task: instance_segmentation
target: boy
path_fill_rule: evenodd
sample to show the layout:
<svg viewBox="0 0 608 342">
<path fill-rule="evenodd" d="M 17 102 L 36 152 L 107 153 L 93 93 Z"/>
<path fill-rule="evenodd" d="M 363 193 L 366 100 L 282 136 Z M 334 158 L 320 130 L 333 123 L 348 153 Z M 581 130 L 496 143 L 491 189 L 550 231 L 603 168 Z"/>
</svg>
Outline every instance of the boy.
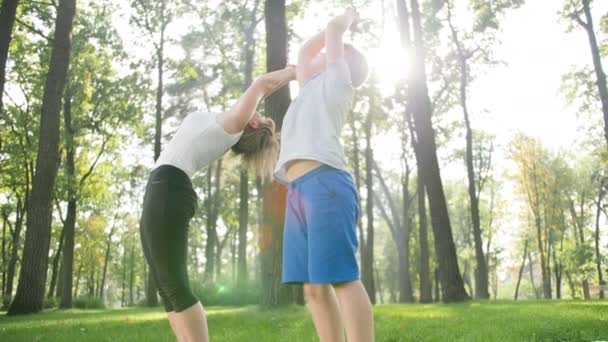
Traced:
<svg viewBox="0 0 608 342">
<path fill-rule="evenodd" d="M 304 289 L 317 332 L 322 342 L 344 341 L 344 330 L 349 342 L 373 342 L 373 315 L 369 298 L 359 278 L 359 271 L 356 259 L 357 241 L 356 228 L 359 212 L 357 189 L 346 167 L 345 158 L 340 138 L 343 125 L 352 105 L 354 90 L 365 81 L 368 71 L 367 63 L 364 56 L 352 46 L 343 43 L 343 35 L 358 18 L 356 11 L 350 7 L 344 14 L 332 19 L 324 30 L 306 42 L 299 51 L 297 77 L 300 87 L 300 94 L 291 104 L 284 120 L 281 138 L 281 150 L 275 173 L 277 179 L 289 186 L 285 223 L 283 262 L 283 283 L 304 283 Z M 327 53 L 320 53 L 324 46 Z"/>
</svg>

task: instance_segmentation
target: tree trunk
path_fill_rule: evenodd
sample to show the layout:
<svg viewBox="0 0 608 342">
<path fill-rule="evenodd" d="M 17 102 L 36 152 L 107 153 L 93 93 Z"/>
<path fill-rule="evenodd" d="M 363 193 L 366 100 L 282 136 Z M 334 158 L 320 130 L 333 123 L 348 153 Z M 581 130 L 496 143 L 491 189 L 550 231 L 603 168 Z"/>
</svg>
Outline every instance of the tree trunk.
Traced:
<svg viewBox="0 0 608 342">
<path fill-rule="evenodd" d="M 75 230 L 76 212 L 77 206 L 75 188 L 75 160 L 74 131 L 72 126 L 71 107 L 71 92 L 69 88 L 66 92 L 64 107 L 64 122 L 67 140 L 66 153 L 66 172 L 69 178 L 68 185 L 68 206 L 62 234 L 64 235 L 65 243 L 62 254 L 63 255 L 61 268 L 62 286 L 61 293 L 60 308 L 64 309 L 68 309 L 72 307 L 73 281 L 73 264 L 74 248 Z"/>
<path fill-rule="evenodd" d="M 154 152 L 154 161 L 156 161 L 160 155 L 161 151 L 162 127 L 163 96 L 164 92 L 163 78 L 164 70 L 164 58 L 165 36 L 165 31 L 167 26 L 167 22 L 165 16 L 165 6 L 166 2 L 163 0 L 161 3 L 161 26 L 159 34 L 160 34 L 156 52 L 157 56 L 157 83 L 155 114 L 155 129 Z M 149 307 L 153 307 L 158 306 L 158 300 L 156 283 L 150 271 L 146 281 L 146 305 Z"/>
<path fill-rule="evenodd" d="M 122 265 L 121 290 L 121 307 L 125 307 L 126 291 L 127 278 L 126 280 L 127 271 L 126 273 L 127 267 L 127 253 L 126 248 L 124 248 L 123 253 L 122 261 Z"/>
<path fill-rule="evenodd" d="M 439 274 L 440 272 L 438 268 L 436 268 L 434 273 L 435 289 L 435 301 L 437 302 L 441 301 L 441 293 L 440 276 Z"/>
<path fill-rule="evenodd" d="M 107 270 L 111 254 L 111 246 L 112 242 L 111 239 L 114 233 L 115 228 L 115 224 L 111 230 L 106 241 L 106 249 L 105 253 L 103 269 L 100 287 L 99 288 L 99 297 L 103 302 L 104 298 L 104 290 L 106 278 Z"/>
<path fill-rule="evenodd" d="M 546 258 L 544 249 L 543 244 L 543 240 L 541 220 L 538 213 L 534 213 L 535 217 L 536 234 L 537 242 L 537 246 L 539 251 L 541 272 L 542 279 L 543 295 L 544 299 L 551 299 L 551 290 L 550 283 L 548 279 Z"/>
<path fill-rule="evenodd" d="M 267 307 L 275 306 L 291 302 L 293 298 L 293 290 L 281 283 L 282 248 L 283 242 L 284 218 L 286 203 L 286 188 L 275 182 L 263 185 L 263 203 L 262 224 L 260 228 L 260 249 L 262 288 L 261 305 Z M 285 4 L 285 0 L 266 0 L 264 5 L 267 49 L 266 54 L 268 72 L 285 68 L 287 61 L 287 24 Z M 277 130 L 280 131 L 284 117 L 290 103 L 290 93 L 288 87 L 284 87 L 265 99 L 265 107 L 267 112 L 277 125 Z"/>
<path fill-rule="evenodd" d="M 582 0 L 583 9 L 585 16 L 586 22 L 579 21 L 587 33 L 589 41 L 596 78 L 596 84 L 598 88 L 598 91 L 601 102 L 604 121 L 604 132 L 606 141 L 608 145 L 608 90 L 606 80 L 606 75 L 603 69 L 602 63 L 602 59 L 595 34 L 592 16 L 590 6 L 590 0 Z"/>
<path fill-rule="evenodd" d="M 361 267 L 361 280 L 367 291 L 369 297 L 372 304 L 376 304 L 376 293 L 374 277 L 374 200 L 373 177 L 373 151 L 371 146 L 372 122 L 371 113 L 369 113 L 366 119 L 365 128 L 366 149 L 365 151 L 366 173 L 365 179 L 367 195 L 366 200 L 366 216 L 367 220 L 366 229 L 366 247 L 362 254 Z M 370 111 L 374 110 L 372 107 Z"/>
<path fill-rule="evenodd" d="M 76 273 L 76 280 L 74 286 L 74 290 L 73 297 L 77 298 L 79 294 L 79 287 L 82 271 L 82 270 L 84 263 L 80 263 L 80 264 Z"/>
<path fill-rule="evenodd" d="M 6 287 L 6 263 L 7 265 L 6 256 L 6 240 L 7 242 L 6 228 L 8 224 L 8 216 L 4 210 L 2 210 L 3 225 L 2 226 L 2 264 L 1 262 L 2 274 L 1 293 L 3 297 L 5 296 L 6 292 L 5 293 Z"/>
<path fill-rule="evenodd" d="M 566 274 L 566 279 L 567 279 L 571 294 L 571 299 L 577 299 L 576 292 L 576 288 L 573 280 L 570 273 L 569 272 L 565 272 Z"/>
<path fill-rule="evenodd" d="M 47 297 L 50 298 L 55 294 L 55 289 L 57 280 L 59 273 L 58 274 L 59 268 L 59 262 L 61 259 L 62 251 L 65 238 L 65 230 L 62 229 L 61 232 L 59 241 L 57 249 L 53 258 L 52 265 L 51 281 Z"/>
<path fill-rule="evenodd" d="M 528 251 L 528 240 L 526 240 L 525 243 L 524 247 L 524 251 L 521 264 L 520 269 L 518 273 L 518 277 L 514 296 L 514 300 L 516 301 L 518 300 L 519 290 L 520 285 L 525 265 L 526 258 Z"/>
<path fill-rule="evenodd" d="M 12 37 L 13 28 L 16 17 L 16 10 L 20 0 L 3 0 L 0 9 L 0 117 L 2 116 L 3 106 L 2 98 L 3 96 L 6 77 L 6 64 L 7 64 L 9 48 Z"/>
<path fill-rule="evenodd" d="M 604 185 L 602 180 L 600 185 L 600 189 L 598 193 L 598 196 L 596 204 L 595 232 L 594 240 L 595 256 L 598 276 L 598 280 L 600 288 L 599 293 L 599 299 L 604 299 L 605 297 L 603 288 L 606 284 L 603 278 L 602 269 L 602 257 L 600 253 L 600 217 L 602 208 L 601 204 L 604 196 Z"/>
<path fill-rule="evenodd" d="M 537 288 L 535 284 L 534 277 L 533 265 L 530 252 L 528 252 L 528 256 L 529 274 L 532 287 L 533 288 L 536 299 L 540 299 L 540 295 Z"/>
<path fill-rule="evenodd" d="M 215 189 L 213 201 L 213 218 L 212 225 L 215 243 L 215 254 L 214 259 L 215 263 L 216 279 L 219 279 L 222 263 L 221 254 L 224 243 L 220 243 L 219 237 L 217 231 L 217 222 L 219 215 L 219 209 L 221 205 L 221 199 L 220 195 L 221 191 L 221 179 L 222 163 L 222 159 L 218 159 L 215 177 L 214 181 L 215 185 L 214 184 Z"/>
<path fill-rule="evenodd" d="M 452 24 L 451 17 L 451 6 L 448 2 L 448 19 L 452 34 L 452 39 L 457 49 L 460 72 L 459 87 L 459 99 L 463 113 L 466 132 L 466 148 L 465 159 L 466 163 L 471 217 L 472 222 L 475 252 L 477 266 L 475 270 L 475 297 L 478 299 L 489 299 L 487 266 L 483 250 L 483 246 L 479 210 L 479 199 L 477 194 L 480 189 L 477 189 L 476 182 L 473 158 L 473 135 L 468 108 L 467 97 L 468 84 L 469 80 L 468 71 L 468 57 L 458 37 L 457 32 Z"/>
<path fill-rule="evenodd" d="M 356 186 L 359 193 L 361 189 L 360 161 L 360 156 L 359 143 L 357 131 L 354 120 L 350 120 L 351 129 L 352 133 L 353 145 L 353 153 L 354 173 L 354 177 Z M 366 245 L 365 236 L 363 228 L 363 222 L 359 218 L 357 223 L 359 236 L 359 250 L 360 258 L 362 258 L 362 254 L 365 249 L 366 251 Z"/>
<path fill-rule="evenodd" d="M 72 308 L 73 284 L 73 267 L 75 226 L 76 212 L 76 208 L 77 204 L 75 199 L 69 200 L 65 223 L 63 229 L 65 234 L 64 249 L 62 253 L 61 278 L 61 291 L 60 308 L 65 309 Z"/>
<path fill-rule="evenodd" d="M 404 0 L 397 0 L 400 22 L 399 24 L 404 44 L 408 50 L 413 48 L 414 56 L 408 77 L 407 111 L 414 116 L 416 138 L 415 151 L 416 159 L 423 171 L 420 175 L 424 183 L 429 200 L 431 219 L 434 234 L 435 249 L 437 256 L 442 293 L 443 302 L 456 302 L 470 299 L 464 288 L 464 283 L 458 265 L 456 249 L 454 242 L 439 166 L 436 150 L 435 135 L 431 120 L 432 108 L 429 97 L 426 78 L 421 18 L 418 1 L 411 0 L 411 14 L 414 43 L 411 44 L 409 21 L 410 16 Z"/>
<path fill-rule="evenodd" d="M 247 236 L 249 212 L 249 184 L 247 170 L 243 169 L 241 170 L 240 189 L 239 220 L 238 243 L 238 262 L 237 283 L 238 289 L 244 289 L 248 281 L 247 270 Z"/>
<path fill-rule="evenodd" d="M 59 0 L 52 53 L 42 103 L 40 134 L 35 174 L 28 207 L 26 236 L 23 259 L 16 296 L 8 311 L 9 315 L 23 314 L 39 312 L 43 307 L 46 276 L 48 264 L 48 253 L 50 238 L 52 192 L 57 172 L 59 155 L 59 115 L 61 108 L 62 96 L 67 77 L 67 73 L 69 65 L 71 45 L 71 35 L 76 7 L 76 0 Z"/>
<path fill-rule="evenodd" d="M 134 304 L 134 291 L 135 269 L 135 247 L 133 246 L 131 247 L 130 258 L 130 267 L 129 288 L 129 306 L 133 306 Z"/>
<path fill-rule="evenodd" d="M 23 225 L 23 216 L 26 205 L 22 203 L 21 198 L 18 196 L 16 210 L 16 218 L 13 232 L 12 232 L 10 257 L 8 264 L 6 284 L 2 306 L 4 308 L 8 308 L 13 292 L 14 277 L 16 272 L 16 267 L 18 259 L 18 253 L 19 249 L 21 232 Z"/>
<path fill-rule="evenodd" d="M 206 184 L 207 184 L 205 201 L 206 217 L 206 231 L 207 235 L 205 243 L 205 267 L 204 272 L 206 281 L 212 281 L 214 273 L 213 269 L 215 265 L 214 257 L 215 245 L 215 238 L 212 230 L 214 225 L 212 224 L 213 218 L 213 176 L 214 164 L 213 162 L 207 167 Z"/>
<path fill-rule="evenodd" d="M 556 252 L 556 248 L 553 248 L 552 252 L 552 256 L 554 265 L 555 285 L 556 293 L 556 299 L 561 299 L 561 283 L 562 266 L 557 261 Z"/>
<path fill-rule="evenodd" d="M 419 270 L 420 284 L 420 303 L 428 303 L 432 302 L 432 287 L 429 262 L 430 264 L 430 257 L 428 241 L 428 232 L 426 208 L 426 198 L 424 186 L 421 177 L 417 177 L 417 189 L 419 228 L 419 236 L 420 258 Z M 418 168 L 418 173 L 419 175 L 422 169 Z"/>
</svg>

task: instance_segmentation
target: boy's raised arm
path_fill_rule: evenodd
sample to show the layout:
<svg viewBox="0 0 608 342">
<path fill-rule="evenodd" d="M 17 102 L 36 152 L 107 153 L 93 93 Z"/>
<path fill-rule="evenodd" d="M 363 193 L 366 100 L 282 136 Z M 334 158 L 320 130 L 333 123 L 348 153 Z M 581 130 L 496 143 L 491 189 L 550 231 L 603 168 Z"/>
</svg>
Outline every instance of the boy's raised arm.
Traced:
<svg viewBox="0 0 608 342">
<path fill-rule="evenodd" d="M 305 65 L 321 51 L 325 45 L 325 29 L 306 41 L 301 47 L 299 51 L 298 58 L 298 65 Z"/>
<path fill-rule="evenodd" d="M 358 18 L 358 14 L 355 9 L 351 7 L 346 10 L 344 14 L 336 17 L 329 22 L 325 31 L 326 58 L 329 65 L 343 57 L 344 53 L 343 35 Z"/>
</svg>

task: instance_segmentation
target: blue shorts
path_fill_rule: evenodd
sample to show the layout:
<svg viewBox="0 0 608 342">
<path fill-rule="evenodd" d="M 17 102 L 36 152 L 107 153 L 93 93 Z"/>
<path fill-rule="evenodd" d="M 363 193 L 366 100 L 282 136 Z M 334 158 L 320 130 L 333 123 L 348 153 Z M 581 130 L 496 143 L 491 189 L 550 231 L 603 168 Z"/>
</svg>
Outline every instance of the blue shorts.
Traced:
<svg viewBox="0 0 608 342">
<path fill-rule="evenodd" d="M 359 270 L 356 258 L 358 244 L 356 230 L 359 213 L 358 192 L 351 175 L 347 172 L 323 165 L 298 178 L 289 184 L 285 222 L 283 254 L 283 268 L 282 277 L 283 283 L 332 284 L 359 280 Z"/>
</svg>

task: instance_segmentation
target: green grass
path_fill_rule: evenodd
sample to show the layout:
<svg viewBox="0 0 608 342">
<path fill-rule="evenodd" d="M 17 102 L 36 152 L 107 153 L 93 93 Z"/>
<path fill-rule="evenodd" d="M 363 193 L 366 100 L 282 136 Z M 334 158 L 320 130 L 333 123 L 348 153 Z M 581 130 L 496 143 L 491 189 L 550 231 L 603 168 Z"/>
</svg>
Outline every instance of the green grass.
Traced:
<svg viewBox="0 0 608 342">
<path fill-rule="evenodd" d="M 376 334 L 378 342 L 417 341 L 478 341 L 482 342 L 501 341 L 608 341 L 608 302 L 477 302 L 453 305 L 380 305 L 375 308 Z M 164 313 L 157 309 L 146 309 L 138 308 L 118 310 L 75 310 L 63 311 L 51 310 L 38 315 L 15 317 L 0 316 L 0 341 L 174 341 Z M 284 341 L 292 342 L 307 341 L 317 341 L 312 323 L 305 308 L 291 307 L 271 311 L 261 310 L 254 307 L 239 308 L 211 307 L 208 311 L 211 340 L 220 342 L 243 341 L 263 342 Z"/>
</svg>

